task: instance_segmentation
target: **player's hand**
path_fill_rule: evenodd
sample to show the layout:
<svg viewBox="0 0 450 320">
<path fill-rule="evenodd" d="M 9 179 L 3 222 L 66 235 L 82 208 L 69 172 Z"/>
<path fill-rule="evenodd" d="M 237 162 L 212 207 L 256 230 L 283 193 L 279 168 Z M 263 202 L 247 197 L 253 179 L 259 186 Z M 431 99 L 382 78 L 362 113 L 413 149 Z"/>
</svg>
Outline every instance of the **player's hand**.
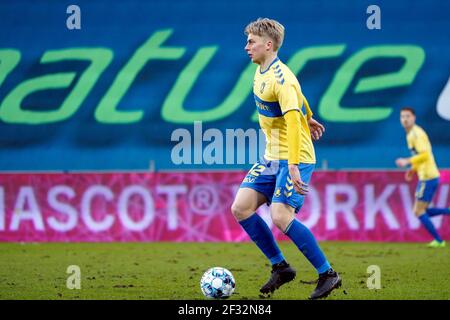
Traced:
<svg viewBox="0 0 450 320">
<path fill-rule="evenodd" d="M 405 179 L 408 183 L 409 182 L 413 179 L 414 175 L 414 171 L 412 170 L 407 170 L 409 171 L 406 171 L 405 175 Z"/>
<path fill-rule="evenodd" d="M 289 174 L 293 183 L 294 188 L 296 192 L 302 195 L 306 195 L 308 192 L 308 185 L 301 180 L 300 171 L 299 173 L 298 165 L 295 165 L 289 164 Z"/>
<path fill-rule="evenodd" d="M 311 117 L 311 118 L 308 119 L 308 123 L 310 130 L 312 139 L 314 140 L 319 140 L 325 131 L 325 129 L 323 125 Z"/>
<path fill-rule="evenodd" d="M 396 162 L 395 160 L 397 166 L 400 167 L 405 167 L 409 165 L 409 163 L 410 163 L 408 158 L 398 158 L 397 160 L 396 158 Z"/>
</svg>

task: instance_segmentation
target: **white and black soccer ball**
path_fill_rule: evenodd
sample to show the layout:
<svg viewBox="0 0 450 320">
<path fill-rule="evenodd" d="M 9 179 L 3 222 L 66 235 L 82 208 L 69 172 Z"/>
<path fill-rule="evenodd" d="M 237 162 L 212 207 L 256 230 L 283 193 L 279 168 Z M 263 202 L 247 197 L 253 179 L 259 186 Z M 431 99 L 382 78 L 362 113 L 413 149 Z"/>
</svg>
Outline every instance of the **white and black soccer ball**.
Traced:
<svg viewBox="0 0 450 320">
<path fill-rule="evenodd" d="M 219 267 L 214 267 L 207 270 L 203 275 L 200 282 L 200 286 L 203 293 L 207 298 L 220 299 L 225 299 L 231 296 L 235 289 L 235 280 L 231 272 L 225 268 Z"/>
</svg>

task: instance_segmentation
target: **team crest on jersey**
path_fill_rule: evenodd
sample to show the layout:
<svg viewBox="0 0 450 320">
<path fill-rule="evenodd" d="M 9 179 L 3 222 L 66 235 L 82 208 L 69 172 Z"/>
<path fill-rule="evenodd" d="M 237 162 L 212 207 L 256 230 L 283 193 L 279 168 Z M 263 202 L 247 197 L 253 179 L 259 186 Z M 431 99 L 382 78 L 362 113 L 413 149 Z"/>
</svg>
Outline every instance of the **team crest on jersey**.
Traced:
<svg viewBox="0 0 450 320">
<path fill-rule="evenodd" d="M 266 84 L 265 82 L 262 82 L 260 89 L 260 93 L 262 94 L 265 88 Z"/>
<path fill-rule="evenodd" d="M 281 187 L 278 187 L 275 191 L 274 195 L 275 197 L 279 197 L 281 194 Z"/>
</svg>

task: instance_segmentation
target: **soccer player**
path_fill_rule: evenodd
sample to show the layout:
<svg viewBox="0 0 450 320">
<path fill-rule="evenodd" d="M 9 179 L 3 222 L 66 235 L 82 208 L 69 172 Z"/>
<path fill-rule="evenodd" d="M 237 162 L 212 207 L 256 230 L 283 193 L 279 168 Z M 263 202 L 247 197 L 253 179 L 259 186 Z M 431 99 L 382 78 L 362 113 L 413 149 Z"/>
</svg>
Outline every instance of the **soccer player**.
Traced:
<svg viewBox="0 0 450 320">
<path fill-rule="evenodd" d="M 413 211 L 428 232 L 433 236 L 434 240 L 427 245 L 431 248 L 445 247 L 445 241 L 443 241 L 430 219 L 431 217 L 443 214 L 450 214 L 450 208 L 429 208 L 429 205 L 438 187 L 440 175 L 434 159 L 430 142 L 426 133 L 422 128 L 415 124 L 416 118 L 414 109 L 407 107 L 401 108 L 400 117 L 401 124 L 406 132 L 407 145 L 413 156 L 409 158 L 399 158 L 395 160 L 398 167 L 406 167 L 411 165 L 411 169 L 406 172 L 405 177 L 406 181 L 411 181 L 414 173 L 417 172 L 419 180 L 416 190 Z"/>
<path fill-rule="evenodd" d="M 272 264 L 271 278 L 259 291 L 263 294 L 270 294 L 284 284 L 294 279 L 297 273 L 286 261 L 278 246 L 270 229 L 264 221 L 255 211 L 265 203 L 270 204 L 272 221 L 281 231 L 289 237 L 318 272 L 317 286 L 309 299 L 325 298 L 331 291 L 341 285 L 341 278 L 332 268 L 309 229 L 294 217 L 301 208 L 308 190 L 308 186 L 316 161 L 311 135 L 318 140 L 324 131 L 324 127 L 312 118 L 312 112 L 302 94 L 298 80 L 285 64 L 277 57 L 284 38 L 284 27 L 277 21 L 265 18 L 260 18 L 246 26 L 247 43 L 245 49 L 252 62 L 259 65 L 255 73 L 253 87 L 254 97 L 259 115 L 259 123 L 266 136 L 267 143 L 264 157 L 253 166 L 244 179 L 237 193 L 231 209 L 232 213 L 247 233 Z"/>
</svg>

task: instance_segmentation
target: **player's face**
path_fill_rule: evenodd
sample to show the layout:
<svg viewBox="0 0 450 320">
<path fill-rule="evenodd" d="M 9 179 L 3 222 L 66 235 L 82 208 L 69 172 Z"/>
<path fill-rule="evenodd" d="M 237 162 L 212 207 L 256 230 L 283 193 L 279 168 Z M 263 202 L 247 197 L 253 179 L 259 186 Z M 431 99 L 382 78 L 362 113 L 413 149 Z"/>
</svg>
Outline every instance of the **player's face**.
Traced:
<svg viewBox="0 0 450 320">
<path fill-rule="evenodd" d="M 268 50 L 268 41 L 264 37 L 256 36 L 258 35 L 249 34 L 247 39 L 247 43 L 245 47 L 245 50 L 249 56 L 253 63 L 255 63 L 259 64 L 263 61 L 265 60 L 265 55 L 267 54 Z"/>
<path fill-rule="evenodd" d="M 402 126 L 406 129 L 411 128 L 415 123 L 415 117 L 410 111 L 406 110 L 400 112 L 400 121 Z"/>
</svg>

